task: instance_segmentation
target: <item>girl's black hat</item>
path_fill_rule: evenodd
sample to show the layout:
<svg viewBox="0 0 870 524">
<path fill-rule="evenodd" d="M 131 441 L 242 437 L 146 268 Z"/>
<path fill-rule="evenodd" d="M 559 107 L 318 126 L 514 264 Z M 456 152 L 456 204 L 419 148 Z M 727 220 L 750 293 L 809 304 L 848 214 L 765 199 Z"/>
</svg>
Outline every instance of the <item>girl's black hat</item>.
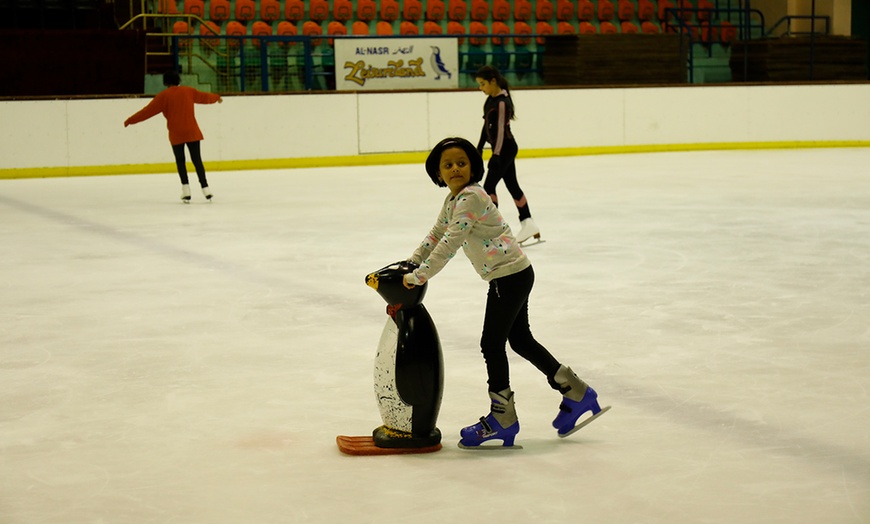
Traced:
<svg viewBox="0 0 870 524">
<path fill-rule="evenodd" d="M 435 184 L 440 187 L 446 187 L 446 183 L 440 178 L 440 161 L 443 151 L 450 148 L 459 147 L 465 152 L 471 163 L 471 171 L 472 173 L 471 182 L 476 183 L 482 180 L 484 173 L 484 167 L 482 158 L 476 148 L 468 140 L 458 137 L 450 137 L 442 140 L 434 147 L 428 156 L 425 165 L 426 172 Z"/>
</svg>

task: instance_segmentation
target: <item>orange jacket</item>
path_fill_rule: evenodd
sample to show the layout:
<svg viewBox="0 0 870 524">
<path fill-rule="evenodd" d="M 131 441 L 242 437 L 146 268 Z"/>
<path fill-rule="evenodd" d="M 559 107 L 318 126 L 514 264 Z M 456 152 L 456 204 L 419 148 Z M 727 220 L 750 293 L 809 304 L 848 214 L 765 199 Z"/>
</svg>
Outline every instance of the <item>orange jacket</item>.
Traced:
<svg viewBox="0 0 870 524">
<path fill-rule="evenodd" d="M 161 113 L 166 117 L 170 144 L 175 145 L 203 140 L 203 136 L 195 118 L 194 109 L 194 104 L 213 104 L 220 100 L 220 95 L 202 92 L 187 86 L 170 86 L 155 96 L 150 103 L 125 121 L 125 126 L 141 122 Z"/>
</svg>

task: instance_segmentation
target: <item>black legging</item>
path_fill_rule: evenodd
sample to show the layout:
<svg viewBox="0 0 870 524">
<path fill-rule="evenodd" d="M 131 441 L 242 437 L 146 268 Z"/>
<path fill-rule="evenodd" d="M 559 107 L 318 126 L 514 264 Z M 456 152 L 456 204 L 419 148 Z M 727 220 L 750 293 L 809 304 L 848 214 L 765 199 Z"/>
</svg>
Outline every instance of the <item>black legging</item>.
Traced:
<svg viewBox="0 0 870 524">
<path fill-rule="evenodd" d="M 177 170 L 183 185 L 189 184 L 184 148 L 185 144 L 190 152 L 191 160 L 195 168 L 199 182 L 202 188 L 208 187 L 205 170 L 201 156 L 200 141 L 197 141 L 184 144 L 173 145 L 172 147 L 176 162 Z"/>
<path fill-rule="evenodd" d="M 518 147 L 515 141 L 509 140 L 504 143 L 500 156 L 500 164 L 497 170 L 489 169 L 483 185 L 484 189 L 491 197 L 495 205 L 498 205 L 498 200 L 496 194 L 496 187 L 501 180 L 504 180 L 505 184 L 517 207 L 521 221 L 531 216 L 523 191 L 518 183 L 515 160 L 518 152 Z"/>
<path fill-rule="evenodd" d="M 534 284 L 534 272 L 531 266 L 521 272 L 490 281 L 486 305 L 481 347 L 487 370 L 489 391 L 499 392 L 510 387 L 509 368 L 505 342 L 509 342 L 513 351 L 530 362 L 548 378 L 548 382 L 553 386 L 552 378 L 560 367 L 560 363 L 539 343 L 535 340 L 530 330 L 528 314 L 528 298 Z"/>
</svg>

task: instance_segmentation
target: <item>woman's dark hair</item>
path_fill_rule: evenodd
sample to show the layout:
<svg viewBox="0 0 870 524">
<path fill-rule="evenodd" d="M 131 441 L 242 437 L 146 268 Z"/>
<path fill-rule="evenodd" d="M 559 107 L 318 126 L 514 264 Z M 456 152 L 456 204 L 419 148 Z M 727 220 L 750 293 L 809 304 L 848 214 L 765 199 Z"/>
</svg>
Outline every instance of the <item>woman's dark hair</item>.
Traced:
<svg viewBox="0 0 870 524">
<path fill-rule="evenodd" d="M 455 148 L 459 148 L 463 150 L 469 158 L 472 175 L 470 182 L 475 183 L 482 181 L 484 173 L 484 166 L 482 158 L 474 145 L 464 138 L 456 137 L 450 137 L 442 140 L 434 147 L 428 156 L 425 165 L 426 172 L 435 184 L 440 187 L 446 187 L 447 185 L 440 177 L 440 162 L 442 154 L 446 149 Z"/>
<path fill-rule="evenodd" d="M 164 73 L 163 78 L 163 84 L 166 86 L 176 86 L 180 85 L 181 80 L 178 71 L 171 70 Z"/>
<path fill-rule="evenodd" d="M 503 75 L 494 67 L 490 65 L 485 65 L 478 69 L 475 75 L 476 80 L 478 78 L 488 81 L 495 80 L 499 87 L 507 92 L 507 96 L 510 97 L 509 83 Z M 508 118 L 511 120 L 516 120 L 515 112 L 513 109 L 513 100 L 511 98 L 511 113 Z"/>
</svg>

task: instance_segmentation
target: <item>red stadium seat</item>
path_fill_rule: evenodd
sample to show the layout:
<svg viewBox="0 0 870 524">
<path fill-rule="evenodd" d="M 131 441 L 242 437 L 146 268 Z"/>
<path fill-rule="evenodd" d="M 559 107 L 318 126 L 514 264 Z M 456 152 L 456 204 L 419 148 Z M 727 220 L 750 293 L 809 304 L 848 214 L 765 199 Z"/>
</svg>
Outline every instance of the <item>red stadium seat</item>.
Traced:
<svg viewBox="0 0 870 524">
<path fill-rule="evenodd" d="M 365 36 L 369 35 L 369 27 L 367 23 L 359 20 L 353 22 L 352 27 L 352 35 L 360 35 Z"/>
<path fill-rule="evenodd" d="M 487 35 L 489 32 L 487 26 L 481 22 L 475 21 L 470 22 L 470 34 L 475 35 Z M 475 37 L 471 37 L 470 42 L 472 45 L 481 46 L 486 44 L 488 38 Z"/>
<path fill-rule="evenodd" d="M 297 22 L 304 19 L 305 6 L 302 0 L 286 0 L 285 11 L 285 19 L 292 22 Z"/>
<path fill-rule="evenodd" d="M 403 20 L 411 22 L 416 22 L 422 18 L 423 8 L 420 0 L 404 0 L 403 11 Z"/>
<path fill-rule="evenodd" d="M 680 10 L 680 16 L 682 20 L 688 22 L 692 20 L 693 16 L 693 11 L 694 7 L 689 0 L 679 0 L 677 5 Z"/>
<path fill-rule="evenodd" d="M 653 0 L 638 0 L 638 7 L 637 16 L 640 21 L 652 21 L 656 14 L 656 6 Z"/>
<path fill-rule="evenodd" d="M 380 16 L 381 20 L 385 21 L 392 22 L 398 19 L 400 10 L 397 0 L 380 0 Z"/>
<path fill-rule="evenodd" d="M 598 0 L 598 17 L 599 21 L 610 21 L 614 19 L 615 13 L 615 6 L 611 0 Z"/>
<path fill-rule="evenodd" d="M 617 34 L 618 32 L 617 28 L 612 22 L 608 21 L 604 21 L 599 24 L 601 34 Z"/>
<path fill-rule="evenodd" d="M 492 35 L 503 34 L 510 34 L 511 32 L 510 28 L 503 22 L 499 22 L 497 21 L 492 23 Z M 497 38 L 493 37 L 492 41 L 494 45 L 501 45 L 504 43 L 502 38 Z"/>
<path fill-rule="evenodd" d="M 570 22 L 561 21 L 557 23 L 557 34 L 564 35 L 571 35 L 576 33 L 574 26 Z M 581 28 L 583 23 L 581 21 Z"/>
<path fill-rule="evenodd" d="M 578 19 L 581 21 L 592 21 L 595 15 L 595 8 L 593 4 L 590 0 L 579 0 L 578 7 Z"/>
<path fill-rule="evenodd" d="M 532 28 L 525 22 L 519 21 L 514 23 L 514 33 L 518 35 L 523 34 L 532 34 Z M 527 45 L 531 42 L 531 38 L 524 38 L 518 36 L 514 38 L 514 43 L 517 45 Z"/>
<path fill-rule="evenodd" d="M 162 14 L 176 14 L 179 12 L 175 0 L 159 0 L 158 5 L 158 12 Z"/>
<path fill-rule="evenodd" d="M 186 0 L 184 3 L 184 13 L 194 15 L 204 19 L 205 13 L 205 8 L 203 0 Z"/>
<path fill-rule="evenodd" d="M 485 0 L 471 0 L 471 20 L 475 21 L 484 22 L 490 18 L 490 8 L 489 3 Z"/>
<path fill-rule="evenodd" d="M 456 21 L 449 21 L 447 25 L 447 35 L 458 35 L 465 34 L 468 32 L 464 26 L 460 23 Z M 458 42 L 460 45 L 464 43 L 465 38 L 458 38 Z"/>
<path fill-rule="evenodd" d="M 724 45 L 729 45 L 738 39 L 738 32 L 736 27 L 728 21 L 723 21 L 721 25 L 722 25 L 720 32 L 720 42 Z"/>
<path fill-rule="evenodd" d="M 220 27 L 215 23 L 210 21 L 206 21 L 200 25 L 200 29 L 199 34 L 202 36 L 215 36 L 220 35 Z M 216 38 L 200 39 L 200 43 L 205 45 L 207 49 L 216 48 L 219 44 L 220 40 Z"/>
<path fill-rule="evenodd" d="M 466 2 L 463 0 L 449 0 L 447 15 L 450 20 L 460 22 L 466 20 L 468 10 Z"/>
<path fill-rule="evenodd" d="M 333 20 L 338 21 L 345 22 L 350 20 L 353 16 L 354 9 L 351 0 L 334 0 L 333 9 Z"/>
<path fill-rule="evenodd" d="M 347 28 L 345 24 L 339 21 L 334 20 L 329 22 L 327 26 L 327 34 L 332 36 L 337 35 L 347 35 Z M 328 39 L 327 42 L 330 46 L 334 45 L 334 39 Z"/>
<path fill-rule="evenodd" d="M 357 19 L 366 22 L 373 21 L 377 13 L 377 7 L 374 0 L 358 0 L 357 9 Z"/>
<path fill-rule="evenodd" d="M 682 27 L 681 31 L 683 35 L 684 34 L 689 34 L 692 41 L 697 43 L 700 39 L 700 27 L 696 25 L 690 25 L 687 27 Z"/>
<path fill-rule="evenodd" d="M 265 21 L 272 22 L 279 20 L 281 16 L 281 8 L 279 0 L 260 0 L 260 18 Z"/>
<path fill-rule="evenodd" d="M 597 34 L 597 30 L 596 30 L 595 26 L 588 22 L 580 22 L 579 27 L 579 34 Z"/>
<path fill-rule="evenodd" d="M 510 3 L 506 0 L 493 0 L 492 9 L 492 21 L 507 22 L 510 18 L 512 9 Z"/>
<path fill-rule="evenodd" d="M 644 34 L 659 34 L 660 30 L 658 26 L 653 22 L 649 21 L 641 21 L 641 32 Z"/>
<path fill-rule="evenodd" d="M 255 21 L 252 25 L 252 29 L 251 34 L 255 36 L 271 36 L 272 32 L 272 28 L 270 24 L 262 21 Z M 260 39 L 253 39 L 253 42 L 256 47 L 260 46 Z"/>
<path fill-rule="evenodd" d="M 287 21 L 282 21 L 278 23 L 276 34 L 282 36 L 297 36 L 298 33 L 296 25 L 294 23 Z M 290 46 L 295 45 L 295 42 L 281 42 L 281 46 Z"/>
<path fill-rule="evenodd" d="M 409 21 L 403 21 L 400 23 L 399 34 L 402 35 L 418 35 L 420 31 L 418 26 L 414 23 Z"/>
<path fill-rule="evenodd" d="M 428 0 L 426 10 L 426 20 L 436 22 L 443 20 L 445 16 L 445 6 L 443 0 Z"/>
<path fill-rule="evenodd" d="M 666 13 L 666 10 L 675 8 L 675 4 L 669 0 L 658 0 L 658 8 L 657 15 L 660 22 L 666 22 L 666 17 L 668 18 L 673 15 Z"/>
<path fill-rule="evenodd" d="M 440 25 L 434 22 L 430 21 L 424 21 L 424 34 L 429 35 L 439 35 L 444 33 Z"/>
<path fill-rule="evenodd" d="M 714 7 L 713 3 L 708 0 L 698 0 L 697 6 L 698 8 L 697 17 L 699 21 L 707 21 L 711 20 L 713 13 Z"/>
<path fill-rule="evenodd" d="M 246 27 L 238 21 L 230 21 L 227 25 L 225 33 L 228 36 L 245 36 L 247 33 Z M 239 46 L 241 41 L 236 39 L 228 39 L 228 46 L 235 48 Z"/>
<path fill-rule="evenodd" d="M 621 33 L 632 34 L 639 33 L 639 29 L 637 25 L 630 21 L 621 21 Z"/>
<path fill-rule="evenodd" d="M 241 21 L 246 22 L 254 19 L 257 11 L 255 0 L 235 0 L 235 19 Z"/>
<path fill-rule="evenodd" d="M 176 21 L 172 27 L 172 33 L 178 35 L 185 35 L 193 33 L 191 26 L 185 21 Z M 178 38 L 178 44 L 179 48 L 188 48 L 191 43 L 191 39 L 185 38 Z"/>
<path fill-rule="evenodd" d="M 711 26 L 710 21 L 703 21 L 699 23 L 700 31 L 700 37 L 701 43 L 707 45 L 711 45 L 719 40 L 719 28 L 715 26 Z"/>
<path fill-rule="evenodd" d="M 575 9 L 575 4 L 569 0 L 557 0 L 556 7 L 556 17 L 558 21 L 570 21 L 574 19 Z"/>
<path fill-rule="evenodd" d="M 636 8 L 635 3 L 629 0 L 618 0 L 617 7 L 617 18 L 621 21 L 632 21 L 635 17 Z"/>
<path fill-rule="evenodd" d="M 393 30 L 392 26 L 389 22 L 383 21 L 379 21 L 376 25 L 376 35 L 387 36 L 393 35 Z"/>
<path fill-rule="evenodd" d="M 209 10 L 210 10 L 209 16 L 210 20 L 218 22 L 229 20 L 230 15 L 230 4 L 229 0 L 210 0 Z"/>
<path fill-rule="evenodd" d="M 532 10 L 532 6 L 529 0 L 515 0 L 514 7 L 514 20 L 519 21 L 528 22 L 531 18 Z"/>
<path fill-rule="evenodd" d="M 310 0 L 309 11 L 309 20 L 317 22 L 323 22 L 329 18 L 329 3 L 325 0 Z"/>
<path fill-rule="evenodd" d="M 536 26 L 536 30 L 535 32 L 541 36 L 537 37 L 536 40 L 537 44 L 544 45 L 545 43 L 545 36 L 554 34 L 554 30 L 553 26 L 549 23 L 545 21 L 538 21 Z"/>
<path fill-rule="evenodd" d="M 548 21 L 552 19 L 554 12 L 554 8 L 551 0 L 537 0 L 535 9 L 536 19 L 540 21 Z"/>
<path fill-rule="evenodd" d="M 323 34 L 322 26 L 317 22 L 309 20 L 303 23 L 302 32 L 303 36 L 317 36 Z M 318 46 L 322 43 L 322 39 L 312 39 L 312 45 Z"/>
</svg>

